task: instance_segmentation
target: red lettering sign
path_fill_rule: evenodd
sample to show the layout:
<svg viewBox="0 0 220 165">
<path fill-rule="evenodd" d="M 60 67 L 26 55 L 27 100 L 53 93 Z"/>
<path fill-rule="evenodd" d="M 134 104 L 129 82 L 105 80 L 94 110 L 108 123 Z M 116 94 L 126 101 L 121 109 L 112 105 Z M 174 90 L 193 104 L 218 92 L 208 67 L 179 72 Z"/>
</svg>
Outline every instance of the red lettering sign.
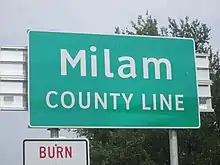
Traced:
<svg viewBox="0 0 220 165">
<path fill-rule="evenodd" d="M 39 149 L 39 154 L 40 158 L 43 158 L 41 159 L 46 158 L 72 158 L 72 147 L 70 146 L 40 146 Z"/>
</svg>

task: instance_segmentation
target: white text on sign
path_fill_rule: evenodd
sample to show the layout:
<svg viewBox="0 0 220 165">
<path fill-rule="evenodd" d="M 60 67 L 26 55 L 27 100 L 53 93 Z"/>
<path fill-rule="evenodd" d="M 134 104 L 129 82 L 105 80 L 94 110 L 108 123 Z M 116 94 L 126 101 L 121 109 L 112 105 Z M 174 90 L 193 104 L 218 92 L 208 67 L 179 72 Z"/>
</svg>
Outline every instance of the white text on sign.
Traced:
<svg viewBox="0 0 220 165">
<path fill-rule="evenodd" d="M 80 64 L 80 75 L 83 76 L 87 76 L 87 69 L 86 58 L 88 58 L 86 55 L 86 50 L 80 50 L 77 54 L 74 60 L 66 49 L 61 49 L 61 75 L 66 76 L 67 74 L 67 61 L 68 61 L 74 69 L 79 62 Z M 155 79 L 159 79 L 161 78 L 160 71 L 160 65 L 163 64 L 166 66 L 166 79 L 168 80 L 172 80 L 172 70 L 171 63 L 168 59 L 164 58 L 157 59 L 152 57 L 148 58 L 145 57 L 142 59 L 143 79 L 149 79 L 149 65 L 150 63 L 154 64 L 155 68 L 154 73 L 155 71 Z M 136 72 L 136 66 L 135 61 L 132 57 L 128 56 L 122 56 L 118 58 L 118 63 L 124 62 L 128 62 L 128 64 L 123 64 L 118 67 L 118 75 L 122 78 L 124 79 L 129 78 L 135 78 L 138 76 Z M 105 76 L 109 78 L 113 78 L 115 73 L 114 74 L 111 70 L 111 65 L 110 50 L 108 49 L 104 49 L 103 56 L 104 54 L 104 62 L 103 60 L 104 66 Z M 92 77 L 96 77 L 98 76 L 97 61 L 97 57 L 95 54 L 97 48 L 93 45 L 90 49 L 92 54 L 91 57 L 91 75 Z M 125 69 L 129 69 L 129 73 L 124 73 Z"/>
<path fill-rule="evenodd" d="M 54 109 L 60 106 L 66 109 L 70 109 L 76 106 L 82 109 L 87 109 L 91 108 L 96 109 L 110 109 L 117 110 L 119 106 L 118 103 L 120 98 L 120 104 L 124 104 L 125 109 L 129 111 L 135 96 L 139 98 L 139 102 L 140 108 L 144 111 L 155 110 L 163 110 L 167 109 L 169 111 L 175 110 L 178 111 L 184 111 L 184 95 L 176 93 L 177 94 L 151 94 L 143 93 L 137 96 L 133 93 L 121 93 L 117 92 L 105 93 L 93 92 L 95 93 L 87 92 L 82 92 L 74 93 L 71 91 L 64 91 L 61 93 L 59 93 L 55 90 L 51 90 L 46 93 L 46 105 L 50 108 Z M 152 57 L 146 57 L 142 58 L 142 75 L 137 75 L 136 66 L 136 62 L 132 57 L 128 56 L 122 56 L 118 58 L 119 67 L 117 69 L 117 73 L 112 72 L 111 63 L 111 49 L 104 49 L 103 52 L 104 73 L 107 78 L 113 78 L 115 74 L 118 74 L 121 78 L 125 79 L 130 78 L 136 78 L 137 76 L 141 76 L 145 79 L 150 79 L 150 74 L 154 72 L 154 79 L 161 79 L 161 65 L 165 66 L 166 80 L 172 81 L 172 66 L 170 61 L 165 58 L 161 58 L 157 59 Z M 80 69 L 80 76 L 89 76 L 87 72 L 87 58 L 89 58 L 91 63 L 91 68 L 90 69 L 91 73 L 90 76 L 94 77 L 98 77 L 99 74 L 98 69 L 98 62 L 96 53 L 97 49 L 95 46 L 90 46 L 90 53 L 83 49 L 78 51 L 74 58 L 72 57 L 66 49 L 61 49 L 60 56 L 60 65 L 61 63 L 60 74 L 63 76 L 67 76 L 69 71 L 67 71 L 67 65 L 70 64 L 73 69 L 79 65 Z M 56 98 L 59 97 L 59 102 L 54 102 L 52 98 Z M 150 70 L 149 64 L 154 66 L 154 70 Z M 68 103 L 65 102 L 66 98 L 72 100 Z M 126 62 L 126 64 L 121 64 L 121 62 Z M 129 70 L 129 72 L 125 73 L 125 70 Z M 90 57 L 86 56 L 89 55 Z"/>
<path fill-rule="evenodd" d="M 130 105 L 134 96 L 136 96 L 132 93 L 127 94 L 123 93 L 108 93 L 100 94 L 97 92 L 93 93 L 89 92 L 84 93 L 80 92 L 76 94 L 75 94 L 70 91 L 66 91 L 62 93 L 59 93 L 55 91 L 49 91 L 46 96 L 46 103 L 48 107 L 53 109 L 62 106 L 62 108 L 69 109 L 74 107 L 75 106 L 79 107 L 82 109 L 86 109 L 91 108 L 92 102 L 94 102 L 94 109 L 104 109 L 104 110 L 108 109 L 109 101 L 112 106 L 113 110 L 117 110 L 118 106 L 118 100 L 120 99 L 122 100 L 126 110 L 130 110 Z M 147 110 L 161 110 L 168 109 L 169 111 L 174 110 L 178 111 L 182 111 L 184 110 L 183 105 L 183 95 L 179 94 L 174 95 L 154 94 L 150 95 L 146 94 L 142 94 L 141 97 L 140 101 L 140 105 L 142 105 L 142 110 L 146 111 Z M 59 103 L 57 102 L 53 102 L 52 99 L 57 97 L 59 97 Z M 71 102 L 67 104 L 65 101 L 65 98 L 70 98 Z M 159 105 L 156 104 L 159 103 Z"/>
</svg>

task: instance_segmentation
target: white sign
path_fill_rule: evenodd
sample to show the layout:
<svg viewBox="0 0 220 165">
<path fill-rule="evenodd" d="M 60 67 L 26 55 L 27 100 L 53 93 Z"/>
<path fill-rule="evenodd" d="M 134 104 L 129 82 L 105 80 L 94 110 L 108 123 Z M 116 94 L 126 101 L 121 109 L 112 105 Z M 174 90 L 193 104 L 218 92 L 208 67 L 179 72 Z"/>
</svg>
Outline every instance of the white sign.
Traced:
<svg viewBox="0 0 220 165">
<path fill-rule="evenodd" d="M 25 139 L 23 142 L 23 165 L 88 165 L 90 164 L 89 157 L 89 143 L 87 139 L 58 139 L 53 138 L 49 139 Z"/>
</svg>

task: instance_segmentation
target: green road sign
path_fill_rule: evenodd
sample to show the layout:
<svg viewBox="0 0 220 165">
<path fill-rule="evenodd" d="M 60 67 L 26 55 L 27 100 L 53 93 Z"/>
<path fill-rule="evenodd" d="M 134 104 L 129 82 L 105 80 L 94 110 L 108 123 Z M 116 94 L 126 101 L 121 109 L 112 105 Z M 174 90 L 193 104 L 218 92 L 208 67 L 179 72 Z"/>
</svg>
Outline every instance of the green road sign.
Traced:
<svg viewBox="0 0 220 165">
<path fill-rule="evenodd" d="M 190 39 L 137 36 L 115 35 L 87 34 L 60 32 L 29 31 L 28 81 L 29 91 L 29 121 L 30 127 L 49 127 L 102 128 L 200 128 L 200 118 L 198 102 L 196 72 L 194 48 L 194 41 Z"/>
</svg>

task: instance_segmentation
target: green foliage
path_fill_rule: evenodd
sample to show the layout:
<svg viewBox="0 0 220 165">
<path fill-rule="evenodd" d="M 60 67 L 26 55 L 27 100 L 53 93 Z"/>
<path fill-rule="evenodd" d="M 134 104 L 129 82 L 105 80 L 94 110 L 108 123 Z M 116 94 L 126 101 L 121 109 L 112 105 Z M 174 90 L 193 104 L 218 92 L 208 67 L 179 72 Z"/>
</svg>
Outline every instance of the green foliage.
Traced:
<svg viewBox="0 0 220 165">
<path fill-rule="evenodd" d="M 189 17 L 185 17 L 185 19 L 180 19 L 180 23 L 178 24 L 175 19 L 171 19 L 171 18 L 168 19 L 169 23 L 169 31 L 170 35 L 174 37 L 178 37 L 193 38 L 195 42 L 195 48 L 197 52 L 202 53 L 207 53 L 207 51 L 206 49 L 210 39 L 210 33 L 211 29 L 207 27 L 207 25 L 202 23 L 197 19 L 190 22 Z"/>
<path fill-rule="evenodd" d="M 137 22 L 131 21 L 131 24 L 133 29 L 131 30 L 127 28 L 123 29 L 121 29 L 118 27 L 116 27 L 115 32 L 116 34 L 120 34 L 137 35 L 143 35 L 158 36 L 159 34 L 157 24 L 158 26 L 157 20 L 151 16 L 147 11 L 145 17 L 141 16 L 143 15 L 138 15 Z"/>
<path fill-rule="evenodd" d="M 189 165 L 197 164 L 201 165 L 216 164 L 214 165 L 220 164 L 220 146 L 220 99 L 220 73 L 219 54 L 214 52 L 213 51 L 209 42 L 211 29 L 206 24 L 202 23 L 197 19 L 192 21 L 187 17 L 179 20 L 179 22 L 172 18 L 168 18 L 168 27 L 158 27 L 157 19 L 153 18 L 148 12 L 144 16 L 139 15 L 136 22 L 131 21 L 131 30 L 127 27 L 123 29 L 116 26 L 115 33 L 119 34 L 136 35 L 167 36 L 193 38 L 195 41 L 195 47 L 197 52 L 202 53 L 209 53 L 210 67 L 210 76 L 213 82 L 212 90 L 213 102 L 213 108 L 215 109 L 215 113 L 201 113 L 201 128 L 197 130 L 179 130 L 178 132 L 179 160 L 180 164 Z M 92 164 L 93 165 L 164 165 L 169 164 L 169 147 L 168 130 L 127 130 L 121 129 L 117 130 L 111 129 L 81 129 L 77 131 L 81 136 L 85 136 L 90 139 L 91 156 Z"/>
<path fill-rule="evenodd" d="M 149 154 L 149 150 L 153 150 L 152 149 L 148 143 L 148 136 L 145 136 L 146 132 L 147 131 L 135 130 L 126 130 L 122 129 L 118 130 L 114 129 L 80 129 L 82 130 L 78 130 L 78 134 L 86 136 L 90 141 L 91 158 L 92 157 L 91 163 L 94 165 L 156 165 L 156 163 L 151 159 Z"/>
</svg>

